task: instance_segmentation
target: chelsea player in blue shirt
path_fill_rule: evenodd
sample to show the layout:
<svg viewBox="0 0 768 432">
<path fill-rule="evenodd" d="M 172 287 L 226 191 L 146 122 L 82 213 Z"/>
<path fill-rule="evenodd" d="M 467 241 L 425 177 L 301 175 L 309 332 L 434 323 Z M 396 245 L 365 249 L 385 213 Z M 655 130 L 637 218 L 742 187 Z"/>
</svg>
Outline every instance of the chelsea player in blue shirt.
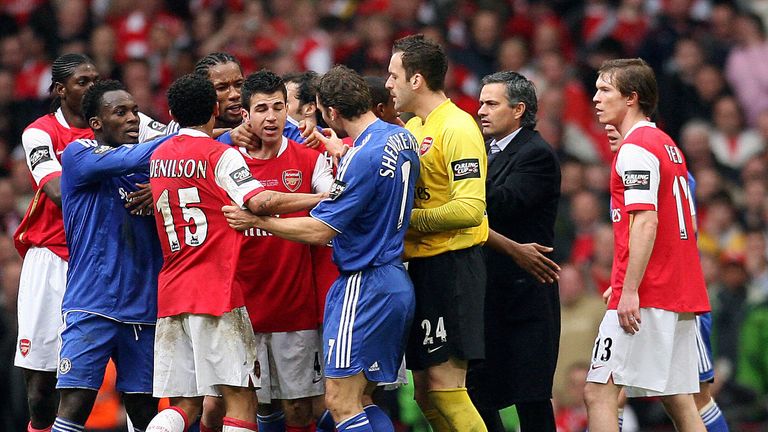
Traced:
<svg viewBox="0 0 768 432">
<path fill-rule="evenodd" d="M 418 145 L 414 137 L 404 128 L 378 120 L 370 110 L 370 94 L 366 82 L 353 71 L 338 65 L 319 79 L 317 103 L 326 122 L 340 136 L 350 135 L 355 143 L 341 159 L 337 176 L 331 188 L 330 199 L 320 202 L 306 218 L 259 218 L 232 206 L 223 207 L 230 225 L 240 230 L 256 226 L 286 239 L 322 245 L 333 239 L 333 256 L 341 274 L 328 292 L 323 328 L 326 387 L 325 401 L 336 422 L 338 432 L 351 431 L 364 432 L 393 430 L 391 422 L 381 410 L 364 410 L 361 401 L 364 390 L 378 382 L 393 382 L 396 378 L 414 308 L 413 287 L 402 264 L 403 238 L 409 223 L 415 183 L 419 172 Z"/>
<path fill-rule="evenodd" d="M 137 430 L 143 430 L 156 412 L 157 400 L 152 398 L 152 383 L 154 326 L 157 314 L 157 277 L 163 260 L 153 217 L 132 214 L 125 206 L 131 193 L 137 191 L 136 183 L 146 183 L 149 159 L 153 151 L 166 137 L 140 144 L 121 144 L 138 142 L 138 108 L 132 96 L 117 81 L 105 80 L 95 84 L 83 95 L 83 113 L 95 135 L 96 140 L 78 140 L 70 144 L 63 153 L 61 186 L 65 233 L 70 253 L 67 288 L 61 307 L 66 322 L 61 337 L 57 388 L 61 391 L 61 401 L 52 431 L 81 432 L 93 406 L 108 361 L 111 357 L 117 366 L 117 390 L 122 392 L 127 412 Z"/>
</svg>

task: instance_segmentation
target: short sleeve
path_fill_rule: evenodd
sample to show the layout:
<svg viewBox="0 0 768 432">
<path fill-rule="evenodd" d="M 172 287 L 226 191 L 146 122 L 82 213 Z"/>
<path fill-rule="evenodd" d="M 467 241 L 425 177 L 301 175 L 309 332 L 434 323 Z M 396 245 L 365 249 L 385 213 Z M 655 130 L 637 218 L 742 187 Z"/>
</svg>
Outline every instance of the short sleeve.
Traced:
<svg viewBox="0 0 768 432">
<path fill-rule="evenodd" d="M 334 179 L 331 167 L 328 163 L 327 160 L 323 154 L 319 154 L 316 161 L 312 177 L 312 191 L 315 193 L 322 193 L 330 191 L 330 189 L 334 181 Z"/>
<path fill-rule="evenodd" d="M 144 142 L 166 135 L 165 131 L 166 125 L 153 119 L 150 117 L 140 112 L 139 115 L 140 122 L 139 123 L 139 142 Z"/>
<path fill-rule="evenodd" d="M 56 155 L 52 140 L 49 134 L 40 129 L 30 128 L 25 131 L 22 135 L 22 143 L 28 167 L 36 184 L 40 187 L 48 179 L 57 176 L 61 174 L 61 165 Z"/>
<path fill-rule="evenodd" d="M 227 148 L 221 155 L 215 166 L 215 176 L 217 185 L 227 192 L 230 198 L 240 207 L 251 198 L 264 190 L 262 184 L 257 180 L 252 177 L 251 172 L 246 163 L 241 153 L 233 148 Z"/>
<path fill-rule="evenodd" d="M 347 152 L 339 169 L 337 177 L 331 185 L 328 199 L 322 201 L 310 212 L 310 216 L 324 223 L 339 233 L 343 232 L 360 212 L 364 211 L 369 201 L 374 198 L 376 177 L 370 173 L 375 172 L 375 167 L 370 167 L 370 163 L 361 147 L 353 147 Z"/>
<path fill-rule="evenodd" d="M 659 185 L 660 181 L 660 162 L 654 154 L 640 146 L 634 144 L 626 143 L 619 148 L 616 164 L 617 174 L 622 178 L 624 189 L 624 198 L 627 211 L 650 210 L 657 210 Z"/>
</svg>

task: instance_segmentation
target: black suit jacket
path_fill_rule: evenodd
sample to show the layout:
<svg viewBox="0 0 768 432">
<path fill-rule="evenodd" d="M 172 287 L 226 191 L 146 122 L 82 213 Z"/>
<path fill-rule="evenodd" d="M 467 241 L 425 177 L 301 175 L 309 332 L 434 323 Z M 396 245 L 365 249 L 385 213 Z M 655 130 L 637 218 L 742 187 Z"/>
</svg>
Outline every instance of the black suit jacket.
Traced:
<svg viewBox="0 0 768 432">
<path fill-rule="evenodd" d="M 560 330 L 559 299 L 557 284 L 541 284 L 506 255 L 498 253 L 485 246 L 488 281 L 485 304 L 486 361 L 472 366 L 468 381 L 471 395 L 479 407 L 499 409 L 518 402 L 548 400 L 551 396 L 552 379 L 556 363 Z M 537 132 L 524 127 L 501 153 L 497 153 L 489 163 L 486 187 L 487 210 L 490 228 L 503 235 L 520 243 L 534 242 L 552 247 L 554 239 L 554 227 L 560 193 L 561 172 L 556 154 Z"/>
</svg>

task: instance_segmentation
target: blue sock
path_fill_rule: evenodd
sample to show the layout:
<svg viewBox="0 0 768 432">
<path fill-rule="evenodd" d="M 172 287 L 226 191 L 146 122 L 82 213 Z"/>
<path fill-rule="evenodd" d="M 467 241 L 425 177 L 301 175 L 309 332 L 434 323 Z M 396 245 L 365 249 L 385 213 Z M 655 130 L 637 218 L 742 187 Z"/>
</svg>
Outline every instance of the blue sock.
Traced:
<svg viewBox="0 0 768 432">
<path fill-rule="evenodd" d="M 700 415 L 708 432 L 729 432 L 729 429 L 724 417 L 718 405 L 712 399 L 711 402 L 700 411 Z"/>
<path fill-rule="evenodd" d="M 259 428 L 259 432 L 285 432 L 285 415 L 283 411 L 278 411 L 271 414 L 265 416 L 257 415 L 257 423 Z"/>
<path fill-rule="evenodd" d="M 325 410 L 318 420 L 317 423 L 316 432 L 334 432 L 336 426 L 332 416 L 329 410 Z"/>
<path fill-rule="evenodd" d="M 75 423 L 69 420 L 64 419 L 57 416 L 50 432 L 83 432 L 84 428 L 84 425 Z"/>
<path fill-rule="evenodd" d="M 371 404 L 363 408 L 372 428 L 376 432 L 395 432 L 393 424 L 391 420 L 383 410 L 375 404 Z"/>
<path fill-rule="evenodd" d="M 338 432 L 373 432 L 371 425 L 366 415 L 365 411 L 364 411 L 356 415 L 337 424 L 336 428 Z"/>
</svg>

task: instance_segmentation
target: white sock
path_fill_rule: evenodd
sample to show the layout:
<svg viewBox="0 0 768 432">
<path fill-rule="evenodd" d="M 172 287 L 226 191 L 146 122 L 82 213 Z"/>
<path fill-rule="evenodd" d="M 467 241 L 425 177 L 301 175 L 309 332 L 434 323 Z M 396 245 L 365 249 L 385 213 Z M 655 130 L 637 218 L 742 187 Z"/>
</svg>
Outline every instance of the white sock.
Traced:
<svg viewBox="0 0 768 432">
<path fill-rule="evenodd" d="M 163 410 L 155 416 L 147 427 L 146 432 L 185 432 L 186 428 L 186 423 L 185 418 L 180 409 L 172 407 Z"/>
</svg>

